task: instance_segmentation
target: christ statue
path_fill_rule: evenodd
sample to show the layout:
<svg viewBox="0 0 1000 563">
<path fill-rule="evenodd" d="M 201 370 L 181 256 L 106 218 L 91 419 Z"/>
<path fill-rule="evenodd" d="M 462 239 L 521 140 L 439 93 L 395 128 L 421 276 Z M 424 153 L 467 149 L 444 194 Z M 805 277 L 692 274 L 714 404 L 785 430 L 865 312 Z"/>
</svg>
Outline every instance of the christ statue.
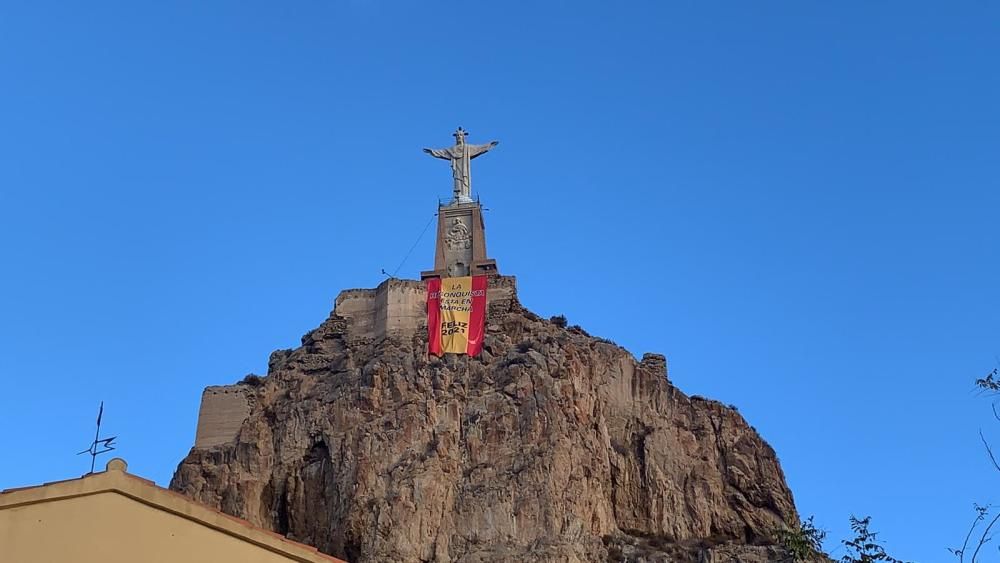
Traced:
<svg viewBox="0 0 1000 563">
<path fill-rule="evenodd" d="M 442 149 L 433 149 L 425 148 L 423 151 L 437 158 L 450 160 L 454 182 L 453 190 L 454 194 L 453 203 L 472 203 L 471 193 L 470 160 L 485 153 L 497 145 L 499 141 L 492 141 L 486 144 L 474 145 L 466 144 L 465 139 L 468 132 L 459 127 L 454 134 L 457 142 L 454 146 Z"/>
</svg>

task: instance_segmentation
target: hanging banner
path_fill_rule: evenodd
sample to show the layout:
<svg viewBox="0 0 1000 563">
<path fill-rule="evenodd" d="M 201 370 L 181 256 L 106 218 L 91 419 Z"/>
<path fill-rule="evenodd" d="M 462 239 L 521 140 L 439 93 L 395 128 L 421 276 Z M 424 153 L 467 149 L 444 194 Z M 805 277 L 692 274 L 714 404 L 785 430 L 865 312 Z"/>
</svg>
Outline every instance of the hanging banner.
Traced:
<svg viewBox="0 0 1000 563">
<path fill-rule="evenodd" d="M 428 294 L 427 305 L 429 340 L 429 353 L 440 356 L 446 353 L 477 355 L 482 350 L 486 309 L 487 276 L 470 276 L 466 277 L 433 279 L 427 281 Z"/>
</svg>

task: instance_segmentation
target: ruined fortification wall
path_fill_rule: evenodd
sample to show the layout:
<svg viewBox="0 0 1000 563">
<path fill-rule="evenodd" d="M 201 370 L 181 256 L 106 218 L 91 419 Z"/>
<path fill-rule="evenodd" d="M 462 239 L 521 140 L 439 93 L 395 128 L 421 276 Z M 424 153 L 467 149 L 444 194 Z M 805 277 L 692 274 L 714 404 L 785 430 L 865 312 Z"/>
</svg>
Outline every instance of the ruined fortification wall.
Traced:
<svg viewBox="0 0 1000 563">
<path fill-rule="evenodd" d="M 426 326 L 426 288 L 424 283 L 418 281 L 390 279 L 383 283 L 377 288 L 374 306 L 374 339 L 379 340 L 387 336 L 410 336 Z"/>
<path fill-rule="evenodd" d="M 333 312 L 335 316 L 344 318 L 347 322 L 348 333 L 357 336 L 367 335 L 369 338 L 373 338 L 376 331 L 376 321 L 375 317 L 377 289 L 352 289 L 343 291 L 336 298 Z"/>
<path fill-rule="evenodd" d="M 333 313 L 327 323 L 341 327 L 336 331 L 343 334 L 348 342 L 379 341 L 387 337 L 410 338 L 418 332 L 427 330 L 426 317 L 426 287 L 423 281 L 390 279 L 373 289 L 352 289 L 341 292 L 336 299 Z M 250 413 L 252 392 L 247 385 L 210 386 L 203 391 L 194 448 L 209 448 L 232 442 Z M 516 278 L 509 276 L 497 276 L 490 279 L 487 295 L 488 308 L 487 323 L 493 322 L 509 312 L 516 300 Z M 282 357 L 285 352 L 279 351 L 274 354 Z"/>
<path fill-rule="evenodd" d="M 516 277 L 512 276 L 497 276 L 490 278 L 487 293 L 487 302 L 488 306 L 487 315 L 487 322 L 498 319 L 509 312 L 511 308 L 517 301 Z"/>
<path fill-rule="evenodd" d="M 334 315 L 346 319 L 348 339 L 352 341 L 363 340 L 380 340 L 388 336 L 408 336 L 426 326 L 426 302 L 425 287 L 422 282 L 413 280 L 388 279 L 374 289 L 352 289 L 341 292 L 335 300 Z"/>
<path fill-rule="evenodd" d="M 374 289 L 352 289 L 341 292 L 336 299 L 333 314 L 346 320 L 348 341 L 369 340 L 380 340 L 388 336 L 407 338 L 419 331 L 426 330 L 426 286 L 424 282 L 413 280 L 389 279 Z M 516 296 L 516 279 L 511 276 L 497 276 L 491 278 L 487 295 L 490 316 L 507 313 Z"/>
<path fill-rule="evenodd" d="M 235 438 L 241 426 L 249 415 L 251 406 L 247 387 L 238 385 L 212 386 L 206 388 L 203 393 L 199 413 L 195 444 L 195 448 L 208 448 L 230 442 Z"/>
</svg>

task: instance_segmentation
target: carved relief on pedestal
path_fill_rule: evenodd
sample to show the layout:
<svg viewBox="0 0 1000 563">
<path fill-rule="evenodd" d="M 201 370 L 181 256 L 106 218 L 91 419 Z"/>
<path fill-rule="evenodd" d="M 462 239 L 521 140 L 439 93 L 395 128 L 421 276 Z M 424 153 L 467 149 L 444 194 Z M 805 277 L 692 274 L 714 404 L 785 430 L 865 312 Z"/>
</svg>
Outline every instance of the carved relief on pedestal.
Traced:
<svg viewBox="0 0 1000 563">
<path fill-rule="evenodd" d="M 451 227 L 447 232 L 445 238 L 445 242 L 449 250 L 471 249 L 472 245 L 472 238 L 470 229 L 461 218 L 455 218 Z"/>
</svg>

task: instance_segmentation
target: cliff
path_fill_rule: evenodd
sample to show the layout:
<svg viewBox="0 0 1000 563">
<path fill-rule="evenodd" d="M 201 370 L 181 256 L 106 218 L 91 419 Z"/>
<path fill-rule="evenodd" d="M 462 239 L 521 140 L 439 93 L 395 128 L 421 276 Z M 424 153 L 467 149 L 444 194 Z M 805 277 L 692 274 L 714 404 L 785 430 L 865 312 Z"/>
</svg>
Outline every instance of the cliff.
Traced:
<svg viewBox="0 0 1000 563">
<path fill-rule="evenodd" d="M 204 430 L 205 438 L 179 465 L 170 487 L 192 498 L 350 561 L 472 562 L 681 561 L 780 561 L 770 537 L 779 524 L 798 522 L 795 507 L 774 452 L 736 411 L 714 401 L 688 397 L 668 381 L 664 356 L 648 354 L 640 361 L 613 343 L 539 317 L 519 305 L 510 277 L 494 281 L 483 354 L 478 357 L 426 357 L 426 329 L 375 333 L 351 331 L 356 321 L 335 312 L 319 327 L 303 337 L 301 348 L 272 353 L 267 376 L 211 392 L 231 402 L 238 396 L 237 418 L 228 433 Z"/>
</svg>

